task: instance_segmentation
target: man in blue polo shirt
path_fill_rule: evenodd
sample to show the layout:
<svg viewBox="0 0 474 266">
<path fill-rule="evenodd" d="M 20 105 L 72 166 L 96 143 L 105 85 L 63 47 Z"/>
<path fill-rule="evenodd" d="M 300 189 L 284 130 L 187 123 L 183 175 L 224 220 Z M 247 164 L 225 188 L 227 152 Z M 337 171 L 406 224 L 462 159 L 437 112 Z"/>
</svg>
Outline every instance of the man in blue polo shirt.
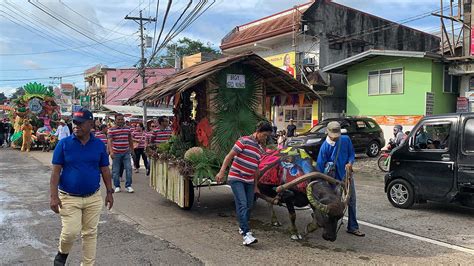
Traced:
<svg viewBox="0 0 474 266">
<path fill-rule="evenodd" d="M 90 132 L 94 125 L 92 113 L 86 109 L 82 108 L 73 114 L 73 134 L 61 140 L 55 148 L 52 161 L 53 167 L 50 184 L 50 206 L 53 211 L 61 215 L 62 227 L 59 243 L 58 252 L 54 260 L 54 265 L 65 265 L 67 257 L 78 234 L 81 233 L 82 243 L 82 265 L 93 265 L 96 257 L 97 227 L 103 202 L 100 191 L 100 179 L 101 175 L 107 190 L 105 204 L 110 209 L 113 205 L 112 187 L 108 156 L 104 143 Z"/>
</svg>

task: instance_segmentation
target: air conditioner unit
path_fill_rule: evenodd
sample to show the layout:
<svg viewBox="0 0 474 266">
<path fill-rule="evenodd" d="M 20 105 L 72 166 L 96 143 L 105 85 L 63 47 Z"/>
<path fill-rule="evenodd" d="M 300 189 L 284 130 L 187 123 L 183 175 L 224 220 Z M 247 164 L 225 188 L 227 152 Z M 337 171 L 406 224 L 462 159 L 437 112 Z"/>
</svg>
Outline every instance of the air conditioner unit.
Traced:
<svg viewBox="0 0 474 266">
<path fill-rule="evenodd" d="M 303 64 L 306 65 L 315 65 L 316 63 L 316 61 L 314 57 L 307 57 L 309 58 L 304 58 L 303 60 Z"/>
</svg>

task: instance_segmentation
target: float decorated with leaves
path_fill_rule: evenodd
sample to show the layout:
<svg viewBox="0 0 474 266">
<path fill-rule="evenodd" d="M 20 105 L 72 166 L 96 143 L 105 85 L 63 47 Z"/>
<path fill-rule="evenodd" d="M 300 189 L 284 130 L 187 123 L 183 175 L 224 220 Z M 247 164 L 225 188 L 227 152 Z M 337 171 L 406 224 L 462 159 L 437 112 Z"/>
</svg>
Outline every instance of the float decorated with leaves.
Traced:
<svg viewBox="0 0 474 266">
<path fill-rule="evenodd" d="M 15 131 L 11 138 L 14 147 L 21 147 L 23 140 L 23 132 L 22 128 L 27 120 L 32 125 L 34 134 L 33 133 L 31 141 L 35 141 L 39 135 L 48 135 L 52 134 L 54 123 L 60 119 L 60 110 L 54 99 L 54 93 L 52 89 L 47 87 L 40 83 L 32 82 L 34 83 L 29 83 L 23 86 L 25 93 L 24 95 L 14 100 L 14 108 L 11 112 L 10 116 L 14 123 L 14 129 Z"/>
<path fill-rule="evenodd" d="M 194 201 L 194 188 L 218 185 L 214 179 L 220 168 L 224 158 L 239 138 L 253 133 L 258 122 L 272 117 L 271 107 L 268 103 L 270 96 L 286 93 L 312 92 L 309 88 L 297 81 L 285 71 L 273 66 L 255 54 L 243 54 L 198 64 L 182 70 L 142 90 L 129 99 L 128 103 L 132 104 L 145 101 L 149 104 L 173 105 L 174 117 L 172 121 L 173 136 L 168 142 L 147 147 L 147 153 L 151 159 L 150 185 L 163 196 L 186 209 L 190 209 Z"/>
</svg>

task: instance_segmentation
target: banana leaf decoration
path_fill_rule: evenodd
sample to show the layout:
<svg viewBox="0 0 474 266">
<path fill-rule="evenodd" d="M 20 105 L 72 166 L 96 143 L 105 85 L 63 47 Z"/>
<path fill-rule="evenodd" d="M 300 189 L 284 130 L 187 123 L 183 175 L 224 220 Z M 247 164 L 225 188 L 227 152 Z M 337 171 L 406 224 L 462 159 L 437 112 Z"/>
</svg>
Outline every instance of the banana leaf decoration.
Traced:
<svg viewBox="0 0 474 266">
<path fill-rule="evenodd" d="M 52 89 L 47 87 L 40 83 L 32 82 L 34 83 L 29 83 L 24 86 L 23 87 L 25 91 L 25 95 L 22 97 L 24 101 L 27 101 L 32 98 L 36 97 L 44 100 L 46 96 L 47 97 L 54 97 L 54 93 Z"/>
</svg>

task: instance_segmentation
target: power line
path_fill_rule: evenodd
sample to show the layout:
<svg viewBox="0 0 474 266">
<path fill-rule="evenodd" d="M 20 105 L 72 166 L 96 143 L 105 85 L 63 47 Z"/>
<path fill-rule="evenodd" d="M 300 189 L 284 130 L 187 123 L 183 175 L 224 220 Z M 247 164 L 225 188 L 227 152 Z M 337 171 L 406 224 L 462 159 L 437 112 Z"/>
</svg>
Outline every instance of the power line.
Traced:
<svg viewBox="0 0 474 266">
<path fill-rule="evenodd" d="M 1 81 L 3 82 L 8 81 L 6 82 L 13 81 L 24 81 L 35 80 L 39 80 L 50 79 L 50 77 L 36 77 L 34 78 L 30 78 L 16 79 L 12 79 L 0 80 Z M 79 76 L 84 74 L 82 71 L 81 73 L 65 75 L 60 76 L 62 77 L 68 77 Z"/>
<path fill-rule="evenodd" d="M 51 14 L 42 8 L 36 5 L 30 0 L 28 0 L 28 2 L 37 8 L 42 11 L 46 14 L 59 22 L 64 25 L 78 33 L 87 38 L 107 48 L 122 54 L 135 58 L 136 56 L 126 53 L 122 52 L 111 47 L 107 46 L 91 37 L 87 35 L 66 23 L 59 19 L 55 16 Z"/>
<path fill-rule="evenodd" d="M 30 55 L 45 54 L 61 52 L 69 51 L 73 50 L 77 50 L 82 48 L 96 46 L 100 44 L 88 44 L 90 45 L 85 45 L 76 47 L 58 50 L 46 51 L 41 52 L 23 53 L 4 54 L 0 54 L 0 56 L 19 56 Z M 103 43 L 109 42 L 115 40 L 126 38 L 126 36 L 122 37 L 121 37 L 104 41 Z"/>
<path fill-rule="evenodd" d="M 335 37 L 334 40 L 331 40 L 327 43 L 332 44 L 340 42 L 343 39 L 357 37 L 361 37 L 370 34 L 375 33 L 380 31 L 384 31 L 404 24 L 425 18 L 431 16 L 431 13 L 438 12 L 441 10 L 444 10 L 450 7 L 446 5 L 446 7 L 427 12 L 422 13 L 405 19 L 400 20 L 396 22 L 387 21 L 387 24 L 367 29 L 354 33 L 346 35 Z"/>
<path fill-rule="evenodd" d="M 106 28 L 98 23 L 97 23 L 81 14 L 64 3 L 63 1 L 59 0 L 60 3 L 68 9 L 82 18 L 97 26 L 110 32 L 111 32 L 122 35 L 128 35 L 111 29 Z"/>
<path fill-rule="evenodd" d="M 86 64 L 88 65 L 81 65 L 69 66 L 59 67 L 47 68 L 31 69 L 24 68 L 26 69 L 0 69 L 0 72 L 6 72 L 25 71 L 41 71 L 46 70 L 61 69 L 72 68 L 87 67 L 92 65 L 90 64 Z M 115 62 L 107 63 L 109 64 L 122 63 L 127 62 L 129 61 L 119 61 Z"/>
<path fill-rule="evenodd" d="M 66 43 L 62 38 L 69 38 L 73 36 L 67 35 L 60 31 L 56 30 L 54 26 L 41 20 L 36 16 L 32 13 L 28 11 L 23 9 L 20 7 L 6 1 L 5 3 L 16 9 L 15 11 L 6 6 L 3 6 L 18 16 L 29 22 L 33 25 L 38 25 L 37 23 L 47 27 L 44 29 L 40 29 L 39 33 L 42 37 L 45 32 L 49 32 L 52 39 L 56 40 L 56 42 L 64 44 L 65 45 L 60 45 L 66 48 L 70 48 L 71 43 Z M 90 52 L 84 49 L 77 51 L 77 52 L 88 57 L 92 57 L 97 58 L 97 57 L 104 58 L 101 54 L 92 56 L 93 52 Z M 30 15 L 25 17 L 22 13 L 16 11 L 16 10 L 20 10 L 25 11 Z M 76 38 L 76 43 L 80 44 L 84 44 L 86 43 Z M 38 30 L 30 26 L 32 28 L 37 32 Z M 56 37 L 56 35 L 59 36 L 60 37 Z M 34 20 L 35 22 L 31 21 Z M 96 52 L 95 50 L 92 51 Z M 50 33 L 53 32 L 53 34 Z M 111 59 L 106 59 L 109 60 Z"/>
</svg>

